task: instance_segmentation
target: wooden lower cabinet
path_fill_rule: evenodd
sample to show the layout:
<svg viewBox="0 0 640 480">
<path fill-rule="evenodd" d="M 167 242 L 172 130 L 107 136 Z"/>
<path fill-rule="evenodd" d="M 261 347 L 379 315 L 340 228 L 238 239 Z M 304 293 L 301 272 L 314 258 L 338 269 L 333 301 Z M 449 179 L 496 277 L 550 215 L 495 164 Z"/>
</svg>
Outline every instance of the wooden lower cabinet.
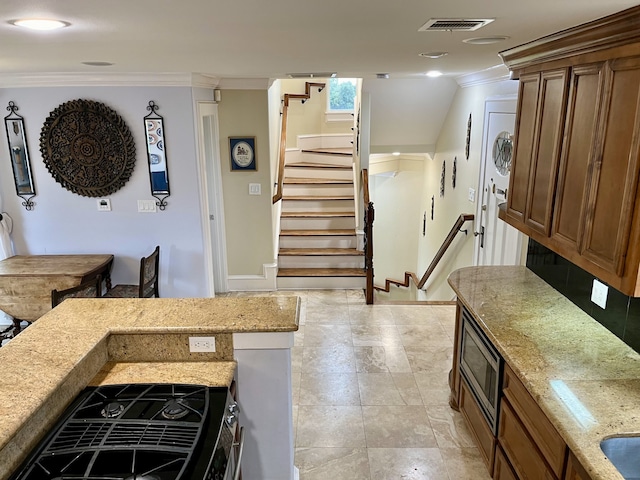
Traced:
<svg viewBox="0 0 640 480">
<path fill-rule="evenodd" d="M 501 447 L 499 445 L 496 449 L 494 467 L 493 476 L 493 480 L 518 480 L 518 478 L 513 470 L 510 465 Z"/>
<path fill-rule="evenodd" d="M 563 480 L 590 480 L 591 478 L 573 454 L 572 452 L 569 452 L 567 467 L 565 476 Z"/>
<path fill-rule="evenodd" d="M 459 405 L 460 411 L 466 420 L 469 427 L 476 440 L 477 445 L 490 473 L 493 468 L 496 440 L 473 396 L 470 392 L 464 378 L 460 383 L 460 401 Z"/>
</svg>

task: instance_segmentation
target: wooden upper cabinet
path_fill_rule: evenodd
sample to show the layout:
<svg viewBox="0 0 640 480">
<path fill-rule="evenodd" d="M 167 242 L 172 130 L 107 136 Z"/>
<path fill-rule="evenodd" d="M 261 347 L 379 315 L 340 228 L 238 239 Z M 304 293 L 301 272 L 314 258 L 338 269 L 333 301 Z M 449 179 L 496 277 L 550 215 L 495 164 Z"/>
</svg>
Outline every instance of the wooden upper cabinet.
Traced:
<svg viewBox="0 0 640 480">
<path fill-rule="evenodd" d="M 499 213 L 501 218 L 542 244 L 625 294 L 640 297 L 640 201 L 638 178 L 640 174 L 640 28 L 640 5 L 613 15 L 557 33 L 500 53 L 505 63 L 520 82 L 514 154 L 506 210 Z"/>
<path fill-rule="evenodd" d="M 552 237 L 560 243 L 564 243 L 578 251 L 580 251 L 586 213 L 586 204 L 594 161 L 593 148 L 596 130 L 598 110 L 598 100 L 602 87 L 602 64 L 578 67 L 572 70 L 571 76 L 564 144 L 561 157 L 559 175 L 555 200 Z"/>
<path fill-rule="evenodd" d="M 520 78 L 517 125 L 515 135 L 515 152 L 510 175 L 510 184 L 507 205 L 507 212 L 512 218 L 524 223 L 534 230 L 548 235 L 551 228 L 551 218 L 566 107 L 566 102 L 568 83 L 568 68 L 525 75 Z"/>
<path fill-rule="evenodd" d="M 620 276 L 624 273 L 625 264 L 638 183 L 640 115 L 640 57 L 611 60 L 605 64 L 605 86 L 601 101 L 600 123 L 597 141 L 594 147 L 595 159 L 587 206 L 587 215 L 584 236 L 584 243 L 581 250 L 582 255 L 597 265 Z"/>
</svg>

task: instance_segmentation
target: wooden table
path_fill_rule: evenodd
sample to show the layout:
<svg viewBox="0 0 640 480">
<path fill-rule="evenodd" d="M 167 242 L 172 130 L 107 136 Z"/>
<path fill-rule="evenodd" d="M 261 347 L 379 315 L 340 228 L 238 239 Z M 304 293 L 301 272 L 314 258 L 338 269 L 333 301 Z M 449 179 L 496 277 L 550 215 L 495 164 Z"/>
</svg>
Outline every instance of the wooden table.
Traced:
<svg viewBox="0 0 640 480">
<path fill-rule="evenodd" d="M 12 316 L 17 320 L 32 322 L 51 310 L 51 291 L 55 289 L 59 290 L 76 286 L 89 279 L 99 274 L 105 279 L 107 289 L 111 288 L 111 282 L 110 273 L 114 257 L 110 254 L 80 254 L 78 255 L 18 255 L 0 261 L 0 309 Z"/>
</svg>

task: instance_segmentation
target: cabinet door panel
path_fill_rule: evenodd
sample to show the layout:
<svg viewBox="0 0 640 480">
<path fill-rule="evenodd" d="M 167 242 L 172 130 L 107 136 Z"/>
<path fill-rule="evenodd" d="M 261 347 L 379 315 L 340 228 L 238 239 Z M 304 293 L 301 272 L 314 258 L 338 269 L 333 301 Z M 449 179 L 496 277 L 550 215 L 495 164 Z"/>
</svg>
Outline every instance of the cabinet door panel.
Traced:
<svg viewBox="0 0 640 480">
<path fill-rule="evenodd" d="M 583 234 L 587 195 L 593 161 L 593 148 L 597 115 L 597 104 L 602 86 L 602 64 L 595 65 L 574 68 L 572 72 L 568 108 L 568 115 L 565 132 L 565 137 L 561 160 L 554 211 L 554 223 L 552 235 L 556 240 L 569 244 L 576 252 L 579 248 L 579 240 Z"/>
<path fill-rule="evenodd" d="M 640 95 L 640 58 L 613 61 L 606 66 L 605 99 L 599 130 L 601 136 L 598 140 L 599 150 L 597 154 L 587 209 L 589 214 L 586 220 L 585 231 L 585 243 L 582 254 L 592 262 L 620 276 L 624 273 L 624 263 L 628 242 L 637 187 L 639 146 L 638 131 L 640 127 L 639 109 Z"/>
<path fill-rule="evenodd" d="M 576 458 L 572 452 L 570 452 L 566 471 L 565 480 L 590 480 L 591 478 Z"/>
<path fill-rule="evenodd" d="M 527 210 L 525 222 L 532 228 L 548 236 L 551 228 L 551 218 L 553 202 L 556 185 L 557 169 L 563 131 L 566 105 L 568 69 L 563 69 L 541 73 L 541 77 L 538 118 L 536 128 L 537 134 L 535 138 L 535 153 L 532 157 L 531 174 L 529 185 Z"/>
<path fill-rule="evenodd" d="M 495 462 L 493 476 L 493 480 L 518 480 L 516 475 L 511 468 L 500 446 L 496 448 Z"/>
<path fill-rule="evenodd" d="M 492 472 L 494 459 L 496 440 L 483 415 L 473 395 L 469 390 L 465 380 L 463 378 L 460 383 L 460 411 L 465 418 L 476 441 L 483 459 L 485 462 L 489 471 Z"/>
<path fill-rule="evenodd" d="M 540 75 L 537 73 L 532 75 L 523 75 L 520 79 L 520 84 L 516 124 L 514 158 L 511 169 L 510 176 L 509 192 L 507 202 L 507 213 L 521 222 L 524 222 L 533 150 L 539 88 L 540 84 Z"/>
</svg>

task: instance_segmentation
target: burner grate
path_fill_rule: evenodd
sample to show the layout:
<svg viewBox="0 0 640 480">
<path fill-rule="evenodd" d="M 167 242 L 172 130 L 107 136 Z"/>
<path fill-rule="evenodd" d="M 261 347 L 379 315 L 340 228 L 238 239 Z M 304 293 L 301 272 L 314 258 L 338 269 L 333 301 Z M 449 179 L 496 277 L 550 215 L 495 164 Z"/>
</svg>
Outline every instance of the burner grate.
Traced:
<svg viewBox="0 0 640 480">
<path fill-rule="evenodd" d="M 117 423 L 109 422 L 68 422 L 60 431 L 54 441 L 50 443 L 45 453 L 50 453 L 73 450 L 82 450 L 109 447 L 153 447 L 157 449 L 168 449 L 172 451 L 189 450 L 193 449 L 199 433 L 199 426 L 194 426 L 181 424 L 156 422 L 152 425 L 148 422 L 121 422 Z"/>
</svg>

